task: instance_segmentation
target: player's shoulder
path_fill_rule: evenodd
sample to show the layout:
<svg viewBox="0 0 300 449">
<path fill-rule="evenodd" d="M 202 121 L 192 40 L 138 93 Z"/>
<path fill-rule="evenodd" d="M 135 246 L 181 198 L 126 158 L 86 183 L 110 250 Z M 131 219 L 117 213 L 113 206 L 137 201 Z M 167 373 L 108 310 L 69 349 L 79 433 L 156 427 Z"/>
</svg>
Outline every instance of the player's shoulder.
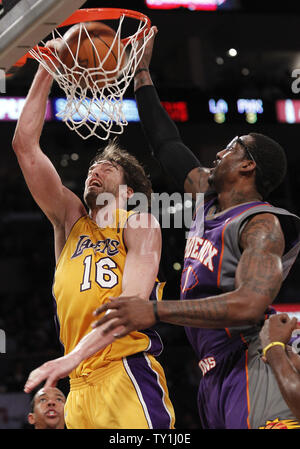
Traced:
<svg viewBox="0 0 300 449">
<path fill-rule="evenodd" d="M 262 212 L 251 215 L 248 220 L 244 229 L 244 232 L 250 232 L 250 230 L 254 230 L 257 232 L 268 232 L 272 231 L 275 227 L 280 227 L 280 221 L 276 214 L 275 214 L 270 211 L 265 211 L 267 212 Z"/>
<path fill-rule="evenodd" d="M 135 229 L 138 228 L 150 229 L 154 228 L 155 229 L 160 228 L 160 225 L 158 220 L 152 213 L 148 212 L 134 212 L 129 215 L 128 220 L 128 226 Z"/>
<path fill-rule="evenodd" d="M 241 233 L 240 238 L 240 243 L 243 248 L 250 246 L 254 246 L 263 247 L 269 242 L 280 244 L 281 247 L 284 241 L 284 237 L 279 218 L 274 214 L 270 212 L 265 212 L 254 215 L 250 217 Z"/>
</svg>

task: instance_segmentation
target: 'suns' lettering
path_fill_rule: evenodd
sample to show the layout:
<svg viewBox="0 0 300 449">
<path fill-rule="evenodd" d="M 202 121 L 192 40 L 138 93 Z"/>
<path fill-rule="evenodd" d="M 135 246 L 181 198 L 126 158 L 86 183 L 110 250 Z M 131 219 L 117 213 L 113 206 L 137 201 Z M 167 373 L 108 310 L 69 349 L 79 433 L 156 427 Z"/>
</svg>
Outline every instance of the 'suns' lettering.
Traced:
<svg viewBox="0 0 300 449">
<path fill-rule="evenodd" d="M 202 372 L 203 376 L 209 371 L 216 366 L 216 362 L 213 356 L 202 359 L 199 363 L 199 366 Z"/>
</svg>

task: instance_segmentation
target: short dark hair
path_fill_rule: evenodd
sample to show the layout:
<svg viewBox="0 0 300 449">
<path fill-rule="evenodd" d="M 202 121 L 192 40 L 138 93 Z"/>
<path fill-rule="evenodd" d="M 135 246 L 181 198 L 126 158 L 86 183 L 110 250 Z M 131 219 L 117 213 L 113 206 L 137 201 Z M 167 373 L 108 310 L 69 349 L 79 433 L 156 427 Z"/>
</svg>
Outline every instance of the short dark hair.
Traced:
<svg viewBox="0 0 300 449">
<path fill-rule="evenodd" d="M 34 413 L 35 403 L 35 395 L 34 395 L 31 400 L 30 403 L 30 413 Z"/>
<path fill-rule="evenodd" d="M 248 133 L 253 138 L 253 142 L 247 144 L 258 166 L 256 173 L 256 187 L 259 193 L 262 195 L 263 199 L 267 198 L 271 192 L 281 184 L 287 172 L 287 161 L 285 152 L 281 145 L 271 138 L 263 134 L 257 133 Z"/>
<path fill-rule="evenodd" d="M 124 172 L 124 179 L 127 186 L 133 189 L 133 191 L 145 194 L 150 205 L 151 200 L 152 184 L 143 167 L 139 161 L 131 154 L 122 148 L 116 138 L 113 138 L 104 149 L 99 149 L 96 155 L 91 161 L 90 166 L 104 160 L 117 164 L 123 168 Z"/>
</svg>

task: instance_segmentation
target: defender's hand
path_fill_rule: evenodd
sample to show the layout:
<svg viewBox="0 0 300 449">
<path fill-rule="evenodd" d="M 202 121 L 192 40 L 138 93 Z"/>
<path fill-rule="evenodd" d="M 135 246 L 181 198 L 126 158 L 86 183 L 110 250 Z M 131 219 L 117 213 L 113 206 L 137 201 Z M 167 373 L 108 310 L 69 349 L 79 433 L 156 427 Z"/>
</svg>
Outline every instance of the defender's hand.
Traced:
<svg viewBox="0 0 300 449">
<path fill-rule="evenodd" d="M 150 64 L 152 56 L 153 48 L 156 35 L 158 32 L 158 30 L 156 26 L 152 26 L 150 30 L 153 30 L 153 36 L 150 38 L 145 47 L 143 55 L 141 59 L 141 60 L 137 66 L 137 70 L 140 68 L 145 68 L 149 69 Z M 141 39 L 139 43 L 139 45 L 138 49 L 143 43 L 143 39 Z"/>
<path fill-rule="evenodd" d="M 156 320 L 154 315 L 152 302 L 135 297 L 122 297 L 118 298 L 112 298 L 111 302 L 106 303 L 94 311 L 94 317 L 108 311 L 100 320 L 93 322 L 92 327 L 94 328 L 112 320 L 112 321 L 103 332 L 105 334 L 115 329 L 119 326 L 125 326 L 123 331 L 114 333 L 115 338 L 120 338 L 128 334 L 133 331 L 149 328 L 155 324 Z"/>
<path fill-rule="evenodd" d="M 280 341 L 286 344 L 290 339 L 293 331 L 297 326 L 297 318 L 290 319 L 287 313 L 283 313 L 270 316 L 265 322 L 260 334 L 261 341 L 264 348 L 269 344 L 274 341 Z"/>
</svg>

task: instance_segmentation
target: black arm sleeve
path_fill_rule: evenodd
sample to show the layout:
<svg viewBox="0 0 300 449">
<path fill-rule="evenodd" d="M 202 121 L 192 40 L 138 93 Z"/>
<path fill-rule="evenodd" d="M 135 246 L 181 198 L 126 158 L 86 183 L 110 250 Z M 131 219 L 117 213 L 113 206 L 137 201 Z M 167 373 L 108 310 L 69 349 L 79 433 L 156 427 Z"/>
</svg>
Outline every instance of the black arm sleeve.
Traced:
<svg viewBox="0 0 300 449">
<path fill-rule="evenodd" d="M 179 189 L 183 191 L 183 186 L 187 175 L 193 168 L 202 166 L 199 161 L 189 148 L 185 146 L 181 139 L 178 129 L 165 110 L 162 106 L 155 88 L 151 84 L 138 89 L 135 93 L 140 119 L 142 124 L 143 130 L 150 145 L 153 154 L 160 162 L 163 168 L 173 179 Z"/>
</svg>

